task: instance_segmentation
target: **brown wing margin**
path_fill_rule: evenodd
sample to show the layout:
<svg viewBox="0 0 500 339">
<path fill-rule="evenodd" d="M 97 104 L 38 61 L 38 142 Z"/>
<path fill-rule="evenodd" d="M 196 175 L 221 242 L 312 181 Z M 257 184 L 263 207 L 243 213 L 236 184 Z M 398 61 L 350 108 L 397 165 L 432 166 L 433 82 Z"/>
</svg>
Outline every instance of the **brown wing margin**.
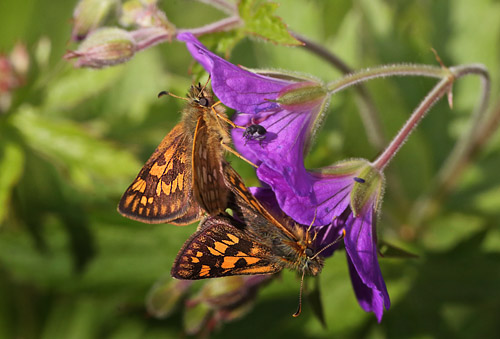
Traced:
<svg viewBox="0 0 500 339">
<path fill-rule="evenodd" d="M 280 271 L 282 267 L 273 261 L 273 255 L 271 250 L 231 224 L 234 220 L 228 217 L 215 216 L 206 219 L 200 224 L 200 229 L 187 240 L 179 252 L 172 268 L 171 273 L 173 278 L 193 280 L 237 275 L 270 274 Z"/>
<path fill-rule="evenodd" d="M 178 225 L 184 225 L 189 224 L 199 219 L 202 213 L 201 209 L 192 197 L 192 176 L 188 153 L 192 147 L 184 135 L 183 123 L 178 123 L 163 140 L 148 160 L 135 179 L 123 195 L 118 206 L 118 211 L 123 215 L 131 219 L 147 223 L 170 223 Z"/>
</svg>

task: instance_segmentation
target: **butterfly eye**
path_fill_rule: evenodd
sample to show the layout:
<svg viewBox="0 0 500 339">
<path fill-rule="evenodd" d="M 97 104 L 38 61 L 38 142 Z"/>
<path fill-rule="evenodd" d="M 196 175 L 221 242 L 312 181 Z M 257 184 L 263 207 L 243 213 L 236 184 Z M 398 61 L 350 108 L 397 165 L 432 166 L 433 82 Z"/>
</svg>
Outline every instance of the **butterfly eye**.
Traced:
<svg viewBox="0 0 500 339">
<path fill-rule="evenodd" d="M 312 257 L 314 255 L 314 251 L 310 248 L 306 248 L 305 253 L 307 257 Z"/>
<path fill-rule="evenodd" d="M 201 106 L 208 107 L 209 105 L 208 99 L 207 99 L 203 97 L 199 99 L 198 102 Z"/>
</svg>

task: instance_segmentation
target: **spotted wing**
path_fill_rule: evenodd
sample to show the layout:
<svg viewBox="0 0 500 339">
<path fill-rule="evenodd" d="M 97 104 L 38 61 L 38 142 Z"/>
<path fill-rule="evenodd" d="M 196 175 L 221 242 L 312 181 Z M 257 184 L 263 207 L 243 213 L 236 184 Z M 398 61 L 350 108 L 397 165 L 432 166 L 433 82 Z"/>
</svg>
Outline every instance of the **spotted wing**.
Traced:
<svg viewBox="0 0 500 339">
<path fill-rule="evenodd" d="M 202 116 L 198 118 L 194 136 L 192 156 L 193 190 L 194 197 L 203 209 L 210 215 L 215 215 L 226 210 L 228 206 L 228 200 L 229 192 L 224 182 L 224 177 L 222 165 L 225 161 L 220 141 L 222 137 L 213 131 L 210 132 L 204 117 Z"/>
<path fill-rule="evenodd" d="M 123 195 L 118 206 L 118 211 L 125 217 L 147 223 L 170 223 L 178 225 L 186 225 L 198 220 L 202 214 L 200 207 L 193 199 L 191 165 L 188 161 L 192 146 L 184 134 L 183 123 L 178 123 L 163 140 L 148 160 L 135 179 Z"/>
<path fill-rule="evenodd" d="M 228 164 L 224 162 L 223 166 L 224 170 L 224 176 L 226 184 L 233 194 L 236 210 L 241 213 L 244 221 L 256 234 L 260 234 L 264 233 L 269 234 L 273 234 L 277 237 L 282 238 L 287 238 L 291 240 L 297 241 L 297 235 L 293 233 L 290 229 L 275 218 L 252 194 L 245 185 L 242 179 L 236 171 Z"/>
<path fill-rule="evenodd" d="M 274 255 L 270 248 L 261 244 L 257 239 L 233 225 L 237 221 L 228 217 L 217 216 L 208 218 L 201 222 L 199 230 L 188 239 L 179 252 L 170 273 L 174 278 L 192 280 L 238 275 L 269 274 L 279 272 L 283 268 L 272 259 Z"/>
</svg>

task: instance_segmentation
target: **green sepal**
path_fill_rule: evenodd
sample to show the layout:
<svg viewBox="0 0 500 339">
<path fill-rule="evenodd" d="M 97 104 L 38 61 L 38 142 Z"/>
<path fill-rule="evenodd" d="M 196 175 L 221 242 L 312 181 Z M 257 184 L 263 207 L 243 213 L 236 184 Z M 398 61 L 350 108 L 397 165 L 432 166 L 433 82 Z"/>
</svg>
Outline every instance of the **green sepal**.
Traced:
<svg viewBox="0 0 500 339">
<path fill-rule="evenodd" d="M 352 212 L 355 217 L 359 216 L 362 212 L 367 203 L 375 199 L 374 203 L 375 209 L 382 194 L 384 178 L 382 173 L 370 165 L 367 165 L 359 171 L 356 177 L 360 179 L 359 181 L 355 181 L 351 193 L 351 204 Z"/>
</svg>

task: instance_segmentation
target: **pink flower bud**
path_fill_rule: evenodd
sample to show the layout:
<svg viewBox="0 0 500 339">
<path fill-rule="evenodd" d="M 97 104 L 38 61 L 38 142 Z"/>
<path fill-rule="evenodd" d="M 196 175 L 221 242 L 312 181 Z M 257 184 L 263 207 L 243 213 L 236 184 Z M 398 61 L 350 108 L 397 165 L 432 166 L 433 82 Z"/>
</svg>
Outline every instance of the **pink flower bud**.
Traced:
<svg viewBox="0 0 500 339">
<path fill-rule="evenodd" d="M 134 55 L 136 47 L 135 41 L 129 32 L 116 28 L 102 28 L 95 31 L 86 38 L 76 51 L 69 51 L 64 56 L 65 59 L 77 58 L 78 59 L 75 63 L 75 67 L 81 67 L 100 68 L 115 65 L 126 62 Z"/>
<path fill-rule="evenodd" d="M 171 30 L 175 30 L 175 26 L 169 22 L 165 13 L 157 7 L 155 1 L 135 0 L 129 0 L 123 4 L 119 21 L 121 25 L 126 27 L 131 26 L 135 26 L 143 28 L 148 27 L 163 27 Z"/>
</svg>

